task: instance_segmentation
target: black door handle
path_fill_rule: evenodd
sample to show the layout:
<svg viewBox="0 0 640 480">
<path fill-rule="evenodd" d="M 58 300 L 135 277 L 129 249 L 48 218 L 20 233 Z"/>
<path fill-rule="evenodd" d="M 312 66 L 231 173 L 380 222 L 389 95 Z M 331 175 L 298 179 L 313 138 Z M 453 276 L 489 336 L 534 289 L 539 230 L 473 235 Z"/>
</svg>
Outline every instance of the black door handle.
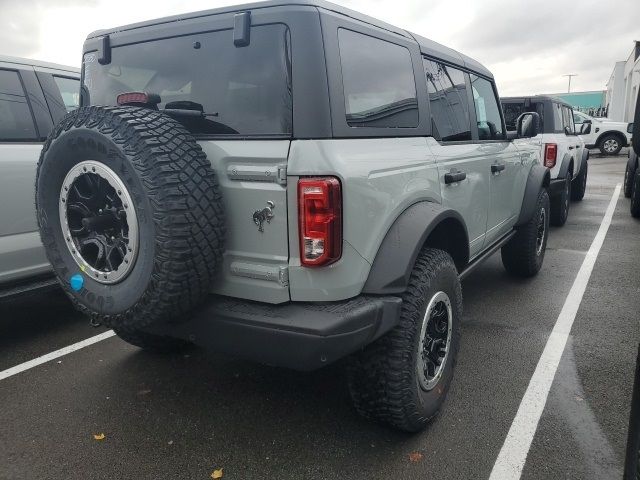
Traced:
<svg viewBox="0 0 640 480">
<path fill-rule="evenodd" d="M 501 171 L 505 170 L 506 166 L 505 164 L 492 164 L 491 167 L 491 172 L 493 173 L 497 173 Z"/>
<path fill-rule="evenodd" d="M 449 184 L 459 182 L 465 179 L 466 179 L 466 172 L 458 171 L 451 171 L 450 173 L 446 173 L 444 176 L 445 184 Z"/>
</svg>

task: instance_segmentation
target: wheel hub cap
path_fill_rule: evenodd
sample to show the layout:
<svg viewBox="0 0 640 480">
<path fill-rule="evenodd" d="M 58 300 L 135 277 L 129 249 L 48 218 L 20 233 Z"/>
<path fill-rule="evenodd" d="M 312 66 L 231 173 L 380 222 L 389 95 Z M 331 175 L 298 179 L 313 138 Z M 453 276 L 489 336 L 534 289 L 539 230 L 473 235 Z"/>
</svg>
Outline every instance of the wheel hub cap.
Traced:
<svg viewBox="0 0 640 480">
<path fill-rule="evenodd" d="M 440 291 L 434 295 L 428 303 L 422 323 L 421 330 L 417 363 L 417 372 L 420 385 L 422 389 L 428 391 L 434 388 L 442 376 L 450 348 L 452 328 L 452 309 L 450 300 L 447 294 Z"/>
<path fill-rule="evenodd" d="M 611 139 L 604 141 L 604 147 L 605 151 L 610 152 L 608 153 L 615 151 L 618 147 L 618 142 L 615 140 Z"/>
<path fill-rule="evenodd" d="M 77 164 L 65 177 L 61 190 L 59 207 L 62 229 L 68 249 L 82 271 L 100 283 L 111 284 L 121 281 L 129 274 L 135 262 L 138 249 L 138 225 L 136 213 L 131 197 L 124 184 L 112 169 L 99 162 L 88 160 Z"/>
</svg>

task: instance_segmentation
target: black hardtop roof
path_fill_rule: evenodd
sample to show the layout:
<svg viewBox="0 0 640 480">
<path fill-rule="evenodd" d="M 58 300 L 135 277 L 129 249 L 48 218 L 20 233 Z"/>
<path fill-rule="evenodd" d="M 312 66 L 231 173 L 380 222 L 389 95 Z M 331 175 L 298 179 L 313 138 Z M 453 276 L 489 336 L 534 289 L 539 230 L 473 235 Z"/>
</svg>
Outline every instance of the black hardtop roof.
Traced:
<svg viewBox="0 0 640 480">
<path fill-rule="evenodd" d="M 573 108 L 573 106 L 567 102 L 560 98 L 548 95 L 535 95 L 531 96 L 526 96 L 504 97 L 501 98 L 501 102 L 506 103 L 524 102 L 525 100 L 529 100 L 532 102 L 555 102 Z"/>
<path fill-rule="evenodd" d="M 274 7 L 297 6 L 309 6 L 334 12 L 414 40 L 418 43 L 423 53 L 435 56 L 454 64 L 462 66 L 493 79 L 492 73 L 477 61 L 450 48 L 433 41 L 358 12 L 324 0 L 268 0 L 259 2 L 243 4 L 177 15 L 106 29 L 95 31 L 89 34 L 87 39 L 99 37 L 140 28 L 214 15 L 242 11 Z"/>
</svg>

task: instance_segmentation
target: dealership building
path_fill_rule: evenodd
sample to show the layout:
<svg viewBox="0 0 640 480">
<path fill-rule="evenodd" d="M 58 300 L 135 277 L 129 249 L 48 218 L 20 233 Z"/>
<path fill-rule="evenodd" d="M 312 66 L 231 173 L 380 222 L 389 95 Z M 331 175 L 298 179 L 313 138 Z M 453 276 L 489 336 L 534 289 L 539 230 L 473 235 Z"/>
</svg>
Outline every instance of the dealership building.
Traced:
<svg viewBox="0 0 640 480">
<path fill-rule="evenodd" d="M 606 86 L 605 99 L 605 106 L 608 108 L 607 117 L 614 121 L 632 122 L 634 116 L 636 100 L 640 89 L 640 41 L 635 41 L 634 46 L 626 61 L 622 61 L 616 62 L 612 73 Z"/>
</svg>

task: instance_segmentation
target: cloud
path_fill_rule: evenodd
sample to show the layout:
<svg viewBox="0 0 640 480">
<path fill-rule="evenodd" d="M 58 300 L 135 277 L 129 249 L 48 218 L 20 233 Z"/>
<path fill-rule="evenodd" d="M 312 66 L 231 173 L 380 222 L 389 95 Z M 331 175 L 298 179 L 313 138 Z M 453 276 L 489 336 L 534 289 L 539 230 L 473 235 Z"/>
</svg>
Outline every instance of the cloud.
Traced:
<svg viewBox="0 0 640 480">
<path fill-rule="evenodd" d="M 640 40 L 640 0 L 617 0 L 613 2 L 598 0 L 475 0 L 403 0 L 392 2 L 385 0 L 337 0 L 340 4 L 419 34 L 456 49 L 482 62 L 494 73 L 501 95 L 560 92 L 566 89 L 567 79 L 561 76 L 570 72 L 579 74 L 572 81 L 572 90 L 590 90 L 603 89 L 617 61 L 626 59 L 633 45 L 632 40 Z M 4 27 L 0 32 L 0 54 L 23 56 L 79 66 L 82 44 L 88 33 L 95 30 L 170 15 L 234 4 L 239 0 L 80 0 L 0 0 L 0 15 Z"/>
</svg>

